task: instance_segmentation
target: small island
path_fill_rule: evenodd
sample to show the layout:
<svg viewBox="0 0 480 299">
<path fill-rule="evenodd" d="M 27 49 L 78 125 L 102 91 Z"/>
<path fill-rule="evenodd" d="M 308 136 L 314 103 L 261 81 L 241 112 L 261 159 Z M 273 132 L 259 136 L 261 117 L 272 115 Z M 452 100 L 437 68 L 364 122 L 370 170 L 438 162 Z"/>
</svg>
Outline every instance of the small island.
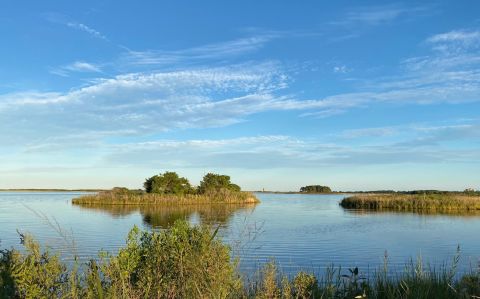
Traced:
<svg viewBox="0 0 480 299">
<path fill-rule="evenodd" d="M 308 185 L 300 188 L 300 193 L 317 193 L 315 194 L 322 193 L 332 193 L 332 192 L 331 188 L 327 186 L 317 185 Z"/>
<path fill-rule="evenodd" d="M 381 211 L 389 211 L 423 212 L 430 213 L 434 212 L 443 213 L 468 212 L 476 212 L 480 211 L 480 193 L 467 190 L 463 192 L 454 192 L 430 190 L 419 191 L 401 192 L 395 192 L 383 194 L 375 194 L 371 193 L 359 194 L 345 198 L 339 203 L 344 209 L 357 209 Z"/>
<path fill-rule="evenodd" d="M 175 172 L 167 172 L 147 178 L 144 183 L 144 190 L 132 190 L 122 187 L 116 187 L 111 190 L 82 196 L 72 200 L 72 204 L 85 205 L 136 205 L 143 204 L 166 205 L 219 204 L 254 204 L 260 202 L 253 193 L 242 191 L 238 185 L 231 183 L 230 176 L 211 173 L 206 174 L 198 187 L 192 186 L 187 178 L 181 177 Z"/>
</svg>

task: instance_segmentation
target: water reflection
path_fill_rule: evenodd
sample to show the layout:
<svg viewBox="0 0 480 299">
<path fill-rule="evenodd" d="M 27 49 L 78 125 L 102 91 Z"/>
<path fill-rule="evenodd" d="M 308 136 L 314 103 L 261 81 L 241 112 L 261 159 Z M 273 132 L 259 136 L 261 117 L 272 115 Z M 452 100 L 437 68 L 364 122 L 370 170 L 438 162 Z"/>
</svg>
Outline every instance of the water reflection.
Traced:
<svg viewBox="0 0 480 299">
<path fill-rule="evenodd" d="M 235 214 L 241 212 L 253 212 L 256 206 L 255 202 L 248 204 L 222 204 L 200 205 L 165 206 L 143 205 L 75 205 L 83 209 L 93 211 L 102 212 L 114 217 L 123 217 L 135 213 L 141 213 L 144 224 L 154 228 L 168 228 L 178 219 L 186 219 L 191 220 L 198 216 L 201 224 L 211 225 L 215 224 L 226 225 L 231 217 Z"/>
</svg>

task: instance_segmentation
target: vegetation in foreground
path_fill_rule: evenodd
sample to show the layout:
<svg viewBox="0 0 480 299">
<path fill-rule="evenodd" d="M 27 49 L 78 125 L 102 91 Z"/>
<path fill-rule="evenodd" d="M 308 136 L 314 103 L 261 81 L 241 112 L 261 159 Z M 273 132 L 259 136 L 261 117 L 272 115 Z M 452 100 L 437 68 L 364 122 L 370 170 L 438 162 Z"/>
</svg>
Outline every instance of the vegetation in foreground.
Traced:
<svg viewBox="0 0 480 299">
<path fill-rule="evenodd" d="M 238 259 L 232 259 L 229 247 L 216 238 L 217 231 L 204 226 L 190 226 L 186 221 L 177 221 L 170 230 L 149 232 L 141 231 L 136 227 L 129 233 L 125 246 L 115 255 L 104 253 L 84 265 L 75 264 L 69 267 L 60 260 L 59 256 L 44 250 L 29 236 L 21 235 L 21 240 L 26 250 L 19 251 L 14 249 L 0 251 L 0 298 L 417 298 L 476 298 L 480 293 L 480 272 L 474 272 L 461 276 L 456 273 L 459 256 L 455 256 L 451 266 L 438 269 L 425 269 L 420 262 L 407 264 L 404 271 L 395 275 L 388 272 L 387 264 L 369 277 L 363 277 L 357 268 L 345 270 L 331 268 L 321 277 L 302 271 L 291 277 L 283 276 L 274 263 L 268 263 L 250 280 L 245 280 L 237 269 Z"/>
<path fill-rule="evenodd" d="M 413 211 L 436 212 L 469 212 L 480 211 L 480 196 L 476 195 L 471 195 L 463 193 L 449 193 L 399 194 L 365 194 L 348 197 L 343 199 L 340 204 L 343 207 L 349 209 L 387 210 L 400 211 Z"/>
<path fill-rule="evenodd" d="M 98 194 L 88 195 L 82 196 L 73 200 L 73 204 L 136 204 L 149 204 L 170 205 L 193 204 L 226 203 L 227 204 L 247 204 L 260 202 L 253 193 L 241 191 L 241 189 L 238 185 L 231 183 L 229 176 L 210 173 L 206 174 L 198 187 L 194 188 L 186 178 L 180 176 L 174 172 L 166 172 L 146 179 L 144 183 L 145 192 L 141 190 L 130 190 L 126 188 L 115 188 L 110 191 L 99 192 Z"/>
</svg>

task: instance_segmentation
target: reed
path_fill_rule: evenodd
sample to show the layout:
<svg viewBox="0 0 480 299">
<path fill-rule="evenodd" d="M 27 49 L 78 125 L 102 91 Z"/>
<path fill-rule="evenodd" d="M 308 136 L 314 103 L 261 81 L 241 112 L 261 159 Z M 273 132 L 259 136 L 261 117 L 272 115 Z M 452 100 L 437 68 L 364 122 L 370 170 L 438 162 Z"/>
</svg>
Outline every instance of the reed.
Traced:
<svg viewBox="0 0 480 299">
<path fill-rule="evenodd" d="M 169 206 L 180 205 L 224 204 L 247 204 L 258 203 L 259 201 L 253 193 L 247 192 L 235 192 L 228 190 L 219 190 L 219 191 L 202 194 L 181 194 L 183 195 L 169 194 L 143 193 L 139 192 L 124 192 L 106 191 L 95 194 L 85 195 L 72 199 L 72 204 L 83 205 L 144 205 L 142 204 Z"/>
<path fill-rule="evenodd" d="M 343 208 L 350 209 L 382 210 L 403 211 L 413 211 L 431 213 L 473 212 L 480 211 L 480 196 L 460 194 L 456 193 L 447 193 L 445 194 L 363 194 L 344 198 L 340 203 Z"/>
</svg>

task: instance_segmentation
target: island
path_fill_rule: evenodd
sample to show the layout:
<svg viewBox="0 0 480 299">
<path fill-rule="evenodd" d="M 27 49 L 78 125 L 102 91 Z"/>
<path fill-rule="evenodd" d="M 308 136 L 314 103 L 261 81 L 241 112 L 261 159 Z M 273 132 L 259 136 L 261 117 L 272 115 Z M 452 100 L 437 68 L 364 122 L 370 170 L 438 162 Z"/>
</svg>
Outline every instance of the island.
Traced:
<svg viewBox="0 0 480 299">
<path fill-rule="evenodd" d="M 252 204 L 260 202 L 253 193 L 242 191 L 239 186 L 231 182 L 230 176 L 211 173 L 207 173 L 197 187 L 192 186 L 187 178 L 179 176 L 176 172 L 167 171 L 146 179 L 144 183 L 144 190 L 133 190 L 123 187 L 116 187 L 111 190 L 81 196 L 72 200 L 72 204 L 83 205 L 136 205 L 143 204 L 166 205 L 211 204 Z"/>
<path fill-rule="evenodd" d="M 327 186 L 317 185 L 308 185 L 300 188 L 300 193 L 332 193 L 332 192 L 331 188 Z"/>
<path fill-rule="evenodd" d="M 343 199 L 339 204 L 346 209 L 353 209 L 374 210 L 378 211 L 382 210 L 416 212 L 426 212 L 430 213 L 435 212 L 442 213 L 471 212 L 480 211 L 480 192 L 478 192 L 468 189 L 463 192 L 440 191 L 434 190 L 420 190 L 404 192 L 376 193 L 371 193 L 357 194 Z"/>
</svg>

